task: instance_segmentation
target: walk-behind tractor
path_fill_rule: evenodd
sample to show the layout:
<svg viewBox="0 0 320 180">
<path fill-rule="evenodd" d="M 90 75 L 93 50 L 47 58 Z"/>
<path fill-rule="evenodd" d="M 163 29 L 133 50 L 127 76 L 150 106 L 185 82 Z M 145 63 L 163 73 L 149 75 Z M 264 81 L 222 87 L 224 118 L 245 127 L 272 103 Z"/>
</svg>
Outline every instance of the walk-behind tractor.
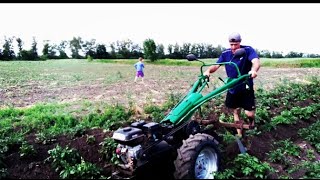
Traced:
<svg viewBox="0 0 320 180">
<path fill-rule="evenodd" d="M 201 73 L 197 81 L 193 84 L 191 89 L 159 123 L 155 122 L 147 122 L 143 120 L 132 123 L 130 126 L 118 129 L 114 132 L 112 137 L 118 144 L 116 149 L 116 153 L 120 162 L 115 169 L 112 175 L 114 179 L 118 178 L 137 179 L 150 177 L 155 178 L 166 177 L 174 179 L 207 179 L 214 178 L 214 173 L 220 170 L 220 165 L 221 155 L 218 146 L 219 142 L 212 132 L 207 132 L 205 127 L 209 124 L 216 126 L 230 127 L 247 129 L 252 128 L 247 124 L 241 124 L 222 122 L 218 120 L 195 120 L 193 117 L 197 111 L 201 111 L 201 106 L 205 103 L 230 89 L 240 83 L 246 83 L 248 78 L 250 78 L 250 74 L 241 75 L 239 69 L 235 63 L 230 61 L 234 58 L 238 58 L 245 55 L 245 50 L 241 48 L 236 51 L 233 57 L 229 62 L 221 63 L 206 64 L 202 61 L 198 60 L 195 55 L 191 54 L 187 55 L 188 61 L 200 61 L 202 65 L 200 69 Z M 209 77 L 203 74 L 203 67 L 213 65 L 218 64 L 223 65 L 230 64 L 234 66 L 238 73 L 238 78 L 227 78 L 224 80 L 219 77 L 223 82 L 222 86 L 214 89 L 205 95 L 202 94 L 205 87 L 209 85 Z"/>
</svg>

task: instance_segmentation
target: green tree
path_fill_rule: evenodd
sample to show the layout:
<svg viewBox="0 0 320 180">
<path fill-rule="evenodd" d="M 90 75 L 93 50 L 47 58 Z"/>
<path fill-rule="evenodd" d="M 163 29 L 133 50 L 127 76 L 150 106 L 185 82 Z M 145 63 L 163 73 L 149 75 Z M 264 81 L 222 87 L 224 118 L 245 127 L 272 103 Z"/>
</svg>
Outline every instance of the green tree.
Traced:
<svg viewBox="0 0 320 180">
<path fill-rule="evenodd" d="M 42 59 L 48 59 L 49 49 L 49 47 L 48 40 L 45 40 L 44 42 L 44 46 L 42 52 Z"/>
<path fill-rule="evenodd" d="M 57 59 L 58 57 L 57 55 L 56 57 L 56 52 L 57 46 L 55 45 L 51 45 L 49 44 L 49 40 L 45 40 L 44 42 L 44 46 L 42 52 L 43 53 L 41 59 Z"/>
<path fill-rule="evenodd" d="M 125 40 L 119 41 L 116 42 L 117 46 L 118 54 L 118 58 L 130 59 L 128 58 L 130 58 L 131 54 L 130 50 L 133 44 L 133 42 L 129 39 Z"/>
<path fill-rule="evenodd" d="M 34 58 L 31 50 L 22 50 L 21 53 L 21 59 L 26 60 L 35 60 L 32 58 Z"/>
<path fill-rule="evenodd" d="M 72 55 L 71 53 L 72 58 L 78 59 L 82 59 L 83 57 L 79 54 L 79 50 L 83 49 L 82 48 L 83 41 L 82 41 L 81 37 L 73 37 L 73 39 L 69 41 L 70 45 L 69 43 L 71 51 Z"/>
<path fill-rule="evenodd" d="M 173 52 L 173 46 L 174 45 L 170 44 L 168 46 L 168 52 L 170 56 Z"/>
<path fill-rule="evenodd" d="M 198 46 L 197 44 L 192 44 L 191 47 L 190 52 L 196 56 L 199 57 L 199 53 Z"/>
<path fill-rule="evenodd" d="M 115 59 L 117 56 L 115 45 L 115 43 L 114 42 L 110 44 L 111 52 L 110 51 L 111 57 L 111 58 Z"/>
<path fill-rule="evenodd" d="M 176 59 L 182 59 L 182 57 L 181 50 L 179 49 L 181 49 L 178 43 L 176 43 L 173 48 L 173 58 Z"/>
<path fill-rule="evenodd" d="M 260 52 L 260 56 L 263 57 L 267 58 L 271 58 L 271 54 L 269 50 L 263 50 Z"/>
<path fill-rule="evenodd" d="M 142 49 L 138 44 L 133 44 L 131 47 L 131 52 L 130 50 L 131 56 L 132 58 L 136 59 L 143 56 Z"/>
<path fill-rule="evenodd" d="M 157 47 L 156 52 L 159 59 L 161 59 L 165 58 L 164 47 L 164 45 L 162 44 L 161 44 L 157 45 Z"/>
<path fill-rule="evenodd" d="M 0 60 L 3 60 L 2 48 L 1 50 L 0 48 Z"/>
<path fill-rule="evenodd" d="M 282 51 L 281 53 L 273 51 L 271 57 L 272 58 L 283 58 Z"/>
<path fill-rule="evenodd" d="M 293 52 L 295 51 L 291 51 L 286 55 L 284 56 L 287 58 L 293 58 L 302 57 L 303 53 Z"/>
<path fill-rule="evenodd" d="M 144 53 L 146 59 L 150 59 L 152 61 L 156 61 L 157 59 L 156 46 L 156 42 L 155 44 L 154 40 L 149 38 L 150 39 L 146 39 L 143 43 L 143 47 Z"/>
<path fill-rule="evenodd" d="M 85 41 L 87 42 L 83 43 L 83 51 L 86 57 L 90 56 L 91 57 L 95 57 L 96 55 L 96 39 L 92 39 L 89 41 Z"/>
<path fill-rule="evenodd" d="M 23 42 L 21 38 L 16 38 L 16 40 L 18 44 L 17 46 L 18 46 L 19 51 L 17 55 L 17 57 L 20 61 L 22 58 L 22 57 L 21 53 L 23 49 L 22 46 L 23 46 Z"/>
<path fill-rule="evenodd" d="M 174 58 L 173 55 L 173 45 L 172 44 L 168 44 L 168 56 L 166 57 L 170 58 Z"/>
<path fill-rule="evenodd" d="M 182 58 L 185 58 L 190 52 L 191 47 L 191 43 L 183 43 L 181 49 L 181 54 Z"/>
<path fill-rule="evenodd" d="M 99 59 L 107 59 L 109 58 L 109 54 L 106 49 L 106 46 L 103 44 L 98 44 L 97 47 L 96 53 L 96 57 L 94 58 Z"/>
<path fill-rule="evenodd" d="M 5 36 L 5 42 L 3 46 L 2 59 L 7 61 L 12 60 L 15 58 L 15 54 L 13 50 L 13 43 L 12 45 L 13 38 L 6 38 Z"/>
<path fill-rule="evenodd" d="M 33 39 L 31 50 L 30 49 L 31 59 L 29 60 L 38 60 L 39 58 L 37 50 L 37 42 L 34 36 Z"/>
<path fill-rule="evenodd" d="M 69 58 L 66 53 L 65 51 L 66 47 L 68 44 L 69 43 L 65 40 L 64 40 L 62 41 L 61 41 L 59 45 L 58 44 L 57 49 L 59 53 L 59 59 L 67 59 Z"/>
<path fill-rule="evenodd" d="M 199 56 L 199 58 L 204 58 L 205 56 L 205 48 L 206 44 L 202 43 L 200 44 L 198 44 Z"/>
<path fill-rule="evenodd" d="M 215 53 L 216 52 L 214 57 L 212 58 L 216 58 L 219 57 L 222 53 L 222 52 L 226 50 L 226 48 L 221 46 L 222 45 L 218 45 L 215 49 Z"/>
</svg>

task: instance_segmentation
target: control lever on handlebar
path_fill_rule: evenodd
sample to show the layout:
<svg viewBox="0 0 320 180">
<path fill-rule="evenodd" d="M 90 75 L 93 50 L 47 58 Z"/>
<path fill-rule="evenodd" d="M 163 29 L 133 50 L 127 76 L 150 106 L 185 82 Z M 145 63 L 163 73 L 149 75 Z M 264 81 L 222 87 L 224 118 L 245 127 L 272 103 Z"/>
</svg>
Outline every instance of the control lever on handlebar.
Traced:
<svg viewBox="0 0 320 180">
<path fill-rule="evenodd" d="M 224 83 L 226 83 L 220 76 L 219 79 L 220 80 Z"/>
<path fill-rule="evenodd" d="M 208 83 L 210 79 L 208 75 L 205 75 L 205 80 L 206 78 Z"/>
<path fill-rule="evenodd" d="M 207 83 L 206 81 L 206 84 L 209 89 L 209 84 L 208 83 L 210 79 L 208 75 L 206 75 L 205 74 L 204 79 L 206 79 Z"/>
</svg>

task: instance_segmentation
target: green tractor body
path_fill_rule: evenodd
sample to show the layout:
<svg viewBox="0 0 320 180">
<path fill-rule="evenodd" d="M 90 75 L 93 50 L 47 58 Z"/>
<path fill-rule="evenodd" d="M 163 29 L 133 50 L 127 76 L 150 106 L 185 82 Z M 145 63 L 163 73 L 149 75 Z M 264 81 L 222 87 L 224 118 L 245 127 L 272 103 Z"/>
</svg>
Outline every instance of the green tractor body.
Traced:
<svg viewBox="0 0 320 180">
<path fill-rule="evenodd" d="M 155 177 L 160 178 L 164 175 L 169 174 L 168 178 L 183 179 L 189 178 L 194 179 L 209 179 L 214 178 L 214 172 L 219 171 L 220 163 L 220 152 L 217 145 L 218 141 L 212 136 L 200 130 L 198 122 L 190 120 L 193 115 L 202 105 L 232 88 L 241 83 L 246 83 L 247 78 L 250 78 L 250 74 L 241 74 L 236 64 L 230 61 L 225 63 L 203 64 L 200 69 L 201 73 L 198 79 L 193 85 L 189 92 L 177 103 L 160 123 L 140 121 L 132 123 L 130 127 L 121 128 L 114 132 L 113 138 L 118 144 L 116 152 L 121 163 L 118 164 L 118 169 L 113 174 L 113 178 L 151 178 Z M 238 73 L 238 78 L 229 78 L 222 80 L 224 84 L 220 87 L 213 90 L 205 95 L 202 92 L 209 82 L 209 77 L 203 75 L 202 69 L 204 66 L 219 65 L 227 65 L 225 64 L 233 65 L 236 69 Z M 234 57 L 243 55 L 244 50 L 235 53 Z M 187 56 L 188 60 L 197 60 L 194 55 Z"/>
</svg>

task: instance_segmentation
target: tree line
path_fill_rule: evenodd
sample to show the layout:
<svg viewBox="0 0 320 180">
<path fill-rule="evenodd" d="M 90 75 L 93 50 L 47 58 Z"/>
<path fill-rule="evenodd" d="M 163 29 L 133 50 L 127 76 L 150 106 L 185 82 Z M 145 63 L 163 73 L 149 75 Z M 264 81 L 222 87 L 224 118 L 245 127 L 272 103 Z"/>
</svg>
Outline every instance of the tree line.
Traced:
<svg viewBox="0 0 320 180">
<path fill-rule="evenodd" d="M 50 40 L 45 40 L 41 49 L 42 54 L 38 55 L 38 44 L 36 38 L 34 37 L 30 48 L 23 47 L 24 43 L 22 39 L 18 37 L 4 37 L 4 43 L 0 49 L 0 61 L 25 60 L 36 60 L 59 59 L 83 59 L 87 58 L 100 59 L 136 59 L 139 57 L 143 57 L 152 61 L 159 59 L 169 58 L 170 59 L 184 59 L 188 53 L 194 53 L 199 58 L 217 58 L 226 48 L 219 45 L 215 47 L 211 44 L 201 43 L 184 43 L 181 45 L 177 43 L 168 45 L 165 53 L 165 47 L 162 43 L 157 44 L 153 39 L 149 38 L 143 41 L 143 45 L 141 48 L 139 44 L 133 42 L 129 39 L 113 42 L 108 44 L 100 43 L 96 43 L 96 39 L 84 40 L 80 36 L 74 37 L 70 40 L 62 40 L 59 44 L 51 43 Z M 261 50 L 255 49 L 260 57 L 269 58 L 290 58 L 305 57 L 316 58 L 320 57 L 320 54 L 308 54 L 292 51 L 284 55 L 282 52 L 278 52 L 265 50 Z M 17 47 L 17 52 L 15 52 L 14 47 Z M 71 52 L 68 56 L 67 51 Z"/>
</svg>

